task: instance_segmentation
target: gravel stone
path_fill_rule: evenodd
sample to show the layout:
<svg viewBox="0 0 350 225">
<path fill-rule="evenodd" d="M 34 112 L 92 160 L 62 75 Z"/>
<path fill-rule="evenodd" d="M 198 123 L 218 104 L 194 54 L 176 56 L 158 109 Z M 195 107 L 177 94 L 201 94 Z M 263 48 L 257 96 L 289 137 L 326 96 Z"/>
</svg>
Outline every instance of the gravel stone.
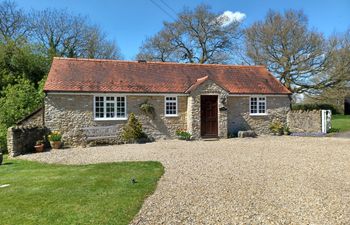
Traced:
<svg viewBox="0 0 350 225">
<path fill-rule="evenodd" d="M 160 161 L 165 167 L 165 175 L 160 179 L 155 193 L 146 199 L 140 211 L 130 224 L 311 224 L 350 224 L 350 140 L 337 138 L 275 136 L 271 137 L 266 136 L 253 139 L 225 139 L 217 141 L 160 141 L 152 143 L 67 149 L 21 156 L 17 158 L 53 163 L 76 164 L 123 161 L 140 161 L 151 160 Z"/>
</svg>

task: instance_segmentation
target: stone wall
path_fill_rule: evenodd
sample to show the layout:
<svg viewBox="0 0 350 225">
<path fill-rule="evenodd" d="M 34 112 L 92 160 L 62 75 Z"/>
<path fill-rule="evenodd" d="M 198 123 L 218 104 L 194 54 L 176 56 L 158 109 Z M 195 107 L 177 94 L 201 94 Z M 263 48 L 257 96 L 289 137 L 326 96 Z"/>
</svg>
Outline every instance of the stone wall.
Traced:
<svg viewBox="0 0 350 225">
<path fill-rule="evenodd" d="M 250 115 L 250 96 L 229 96 L 227 105 L 228 109 L 228 132 L 231 134 L 237 134 L 238 131 L 253 130 L 258 134 L 266 134 L 270 133 L 269 126 L 273 119 L 279 119 L 283 123 L 287 123 L 287 115 L 290 109 L 290 101 L 289 96 L 266 96 L 267 115 Z"/>
<path fill-rule="evenodd" d="M 42 127 L 21 126 L 17 126 L 15 127 L 11 127 L 8 129 L 7 136 L 7 147 L 9 154 L 10 157 L 18 156 L 19 155 L 34 152 L 35 150 L 34 146 L 35 146 L 37 140 L 45 140 L 44 136 L 46 135 L 46 129 Z"/>
<path fill-rule="evenodd" d="M 82 143 L 83 134 L 81 128 L 86 127 L 99 126 L 122 125 L 126 123 L 126 120 L 95 121 L 93 114 L 93 95 L 60 95 L 48 93 L 45 99 L 45 125 L 50 131 L 57 130 L 63 132 L 63 140 L 66 145 L 76 146 Z M 164 96 L 126 96 L 127 110 L 127 114 L 134 113 L 141 122 L 146 133 L 151 137 L 157 139 L 175 137 L 175 131 L 178 129 L 187 129 L 186 123 L 187 97 L 183 96 L 178 96 L 178 117 L 164 117 Z M 155 109 L 155 117 L 145 115 L 140 111 L 139 106 L 147 100 Z"/>
<path fill-rule="evenodd" d="M 322 118 L 321 111 L 319 110 L 306 111 L 298 110 L 294 110 L 296 111 L 291 111 L 288 113 L 287 120 L 288 127 L 289 127 L 291 132 L 321 132 L 322 130 Z"/>
<path fill-rule="evenodd" d="M 29 115 L 24 118 L 16 123 L 16 125 L 25 126 L 41 126 L 45 125 L 43 123 L 44 110 L 43 107 L 41 108 L 36 110 Z"/>
<path fill-rule="evenodd" d="M 290 100 L 288 96 L 267 96 L 267 115 L 261 116 L 253 116 L 249 114 L 249 96 L 229 96 L 225 90 L 210 80 L 207 80 L 202 84 L 188 96 L 178 96 L 178 117 L 164 117 L 164 96 L 135 96 L 131 95 L 126 97 L 127 105 L 127 114 L 133 112 L 142 123 L 145 131 L 149 136 L 156 139 L 169 138 L 175 138 L 175 130 L 182 129 L 187 130 L 192 134 L 194 138 L 200 138 L 200 125 L 201 121 L 200 114 L 201 109 L 200 103 L 201 95 L 218 95 L 218 125 L 219 137 L 226 138 L 229 133 L 236 133 L 240 130 L 253 130 L 260 134 L 264 134 L 269 133 L 269 125 L 274 118 L 279 118 L 284 124 L 287 120 L 287 114 L 290 108 Z M 127 120 L 94 121 L 93 112 L 93 95 L 76 95 L 54 94 L 48 93 L 45 102 L 45 125 L 50 131 L 57 130 L 63 132 L 63 140 L 66 145 L 76 146 L 82 144 L 83 133 L 81 128 L 96 126 L 102 126 L 119 125 L 120 128 Z M 147 100 L 155 109 L 155 117 L 146 115 L 140 111 L 139 106 Z"/>
</svg>

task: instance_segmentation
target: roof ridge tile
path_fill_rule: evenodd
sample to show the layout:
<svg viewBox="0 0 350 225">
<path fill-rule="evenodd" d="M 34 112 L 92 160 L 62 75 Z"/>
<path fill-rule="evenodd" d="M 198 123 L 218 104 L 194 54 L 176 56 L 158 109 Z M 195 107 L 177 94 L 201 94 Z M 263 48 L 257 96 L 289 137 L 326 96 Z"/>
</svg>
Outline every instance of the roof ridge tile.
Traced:
<svg viewBox="0 0 350 225">
<path fill-rule="evenodd" d="M 244 65 L 224 64 L 209 64 L 189 63 L 169 62 L 152 61 L 148 61 L 140 63 L 141 62 L 130 60 L 126 60 L 110 59 L 106 59 L 86 58 L 79 58 L 59 57 L 54 57 L 54 59 L 59 60 L 78 61 L 84 61 L 103 62 L 108 62 L 127 63 L 132 63 L 145 65 L 150 64 L 177 65 L 196 66 L 206 66 L 233 67 L 252 68 L 260 67 L 265 68 L 265 66 L 263 65 Z"/>
</svg>

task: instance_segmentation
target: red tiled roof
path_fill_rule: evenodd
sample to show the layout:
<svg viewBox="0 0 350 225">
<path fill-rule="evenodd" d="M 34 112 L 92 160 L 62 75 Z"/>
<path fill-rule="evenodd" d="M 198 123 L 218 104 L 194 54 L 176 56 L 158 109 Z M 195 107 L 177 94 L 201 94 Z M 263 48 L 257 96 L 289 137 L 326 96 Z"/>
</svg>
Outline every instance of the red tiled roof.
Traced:
<svg viewBox="0 0 350 225">
<path fill-rule="evenodd" d="M 202 79 L 210 79 L 220 86 L 227 90 L 232 94 L 292 94 L 281 84 L 262 66 L 211 65 L 150 62 L 145 62 L 110 60 L 88 59 L 58 58 L 54 58 L 44 89 L 46 91 L 73 92 L 109 92 L 142 93 L 185 93 L 191 88 L 195 88 L 203 82 Z"/>
</svg>

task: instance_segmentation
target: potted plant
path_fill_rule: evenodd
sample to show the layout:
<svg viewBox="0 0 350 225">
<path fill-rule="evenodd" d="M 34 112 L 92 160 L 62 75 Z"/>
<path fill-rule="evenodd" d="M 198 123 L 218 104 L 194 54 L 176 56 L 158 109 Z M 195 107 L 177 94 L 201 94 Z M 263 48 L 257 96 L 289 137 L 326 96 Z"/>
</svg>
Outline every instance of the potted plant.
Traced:
<svg viewBox="0 0 350 225">
<path fill-rule="evenodd" d="M 147 101 L 149 100 L 147 100 L 139 106 L 140 110 L 145 114 L 149 116 L 155 117 L 154 116 L 155 110 L 152 104 Z"/>
<path fill-rule="evenodd" d="M 54 149 L 60 149 L 61 147 L 62 142 L 61 144 L 61 142 L 62 136 L 60 132 L 58 131 L 54 131 L 48 136 L 49 142 L 50 140 L 50 144 L 53 150 Z"/>
<path fill-rule="evenodd" d="M 36 140 L 36 145 L 34 147 L 37 153 L 45 151 L 44 150 L 44 144 L 43 140 L 38 140 L 37 142 Z"/>
</svg>

